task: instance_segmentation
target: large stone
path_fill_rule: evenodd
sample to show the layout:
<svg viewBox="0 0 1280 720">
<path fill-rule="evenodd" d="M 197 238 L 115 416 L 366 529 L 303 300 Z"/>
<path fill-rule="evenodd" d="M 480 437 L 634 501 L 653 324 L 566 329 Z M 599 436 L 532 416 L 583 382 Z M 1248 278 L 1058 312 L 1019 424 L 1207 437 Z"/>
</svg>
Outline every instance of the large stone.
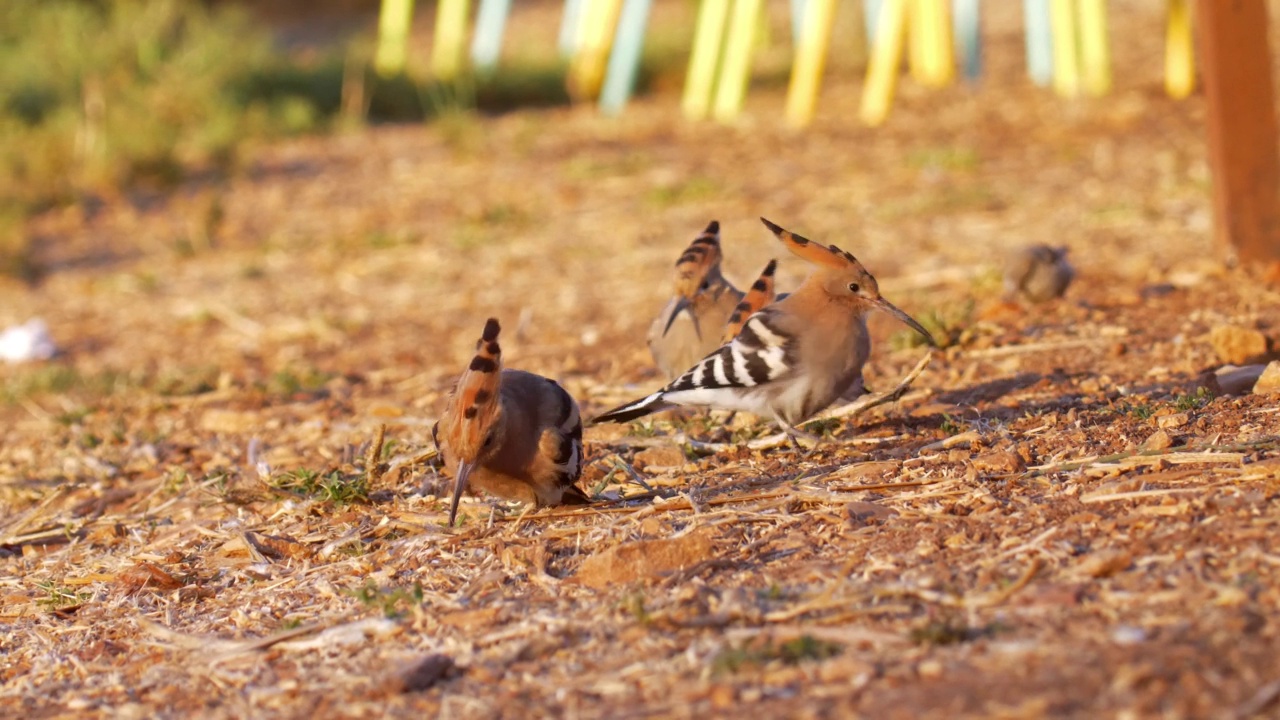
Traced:
<svg viewBox="0 0 1280 720">
<path fill-rule="evenodd" d="M 1173 439 L 1165 429 L 1159 429 L 1147 438 L 1140 448 L 1144 450 L 1155 451 L 1170 449 L 1174 444 Z"/>
<path fill-rule="evenodd" d="M 1005 475 L 1019 473 L 1027 469 L 1023 460 L 1017 453 L 1010 450 L 995 450 L 979 455 L 972 460 L 973 466 L 979 473 Z"/>
<path fill-rule="evenodd" d="M 1216 353 L 1222 362 L 1238 365 L 1243 365 L 1262 360 L 1268 353 L 1268 342 L 1266 336 L 1257 330 L 1231 325 L 1214 327 L 1210 334 L 1210 341 Z"/>
<path fill-rule="evenodd" d="M 683 466 L 688 461 L 681 447 L 673 445 L 649 448 L 636 453 L 633 463 L 637 469 L 642 470 L 677 467 Z"/>
<path fill-rule="evenodd" d="M 699 529 L 678 537 L 667 539 L 641 540 L 621 544 L 587 558 L 583 563 L 576 576 L 583 585 L 602 590 L 617 586 L 622 586 L 677 571 L 707 559 L 713 555 L 712 531 L 708 529 Z"/>
<path fill-rule="evenodd" d="M 1198 381 L 1198 386 L 1206 388 L 1216 396 L 1239 395 L 1249 393 L 1256 383 L 1266 366 L 1261 364 L 1254 364 L 1241 367 L 1233 365 L 1226 365 L 1213 371 L 1208 371 L 1202 375 Z"/>
<path fill-rule="evenodd" d="M 1260 394 L 1269 395 L 1280 394 L 1280 361 L 1272 361 L 1267 365 L 1254 385 L 1252 390 L 1256 394 Z"/>
</svg>

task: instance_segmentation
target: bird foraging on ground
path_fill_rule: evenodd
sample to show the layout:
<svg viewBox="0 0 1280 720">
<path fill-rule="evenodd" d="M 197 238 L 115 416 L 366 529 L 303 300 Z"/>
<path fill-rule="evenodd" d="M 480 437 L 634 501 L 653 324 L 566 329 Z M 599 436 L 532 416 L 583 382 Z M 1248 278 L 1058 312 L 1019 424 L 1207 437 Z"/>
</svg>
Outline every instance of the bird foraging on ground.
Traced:
<svg viewBox="0 0 1280 720">
<path fill-rule="evenodd" d="M 774 419 L 794 438 L 806 436 L 794 426 L 822 410 L 862 381 L 862 369 L 870 354 L 870 339 L 865 317 L 874 310 L 886 312 L 923 335 L 931 345 L 937 345 L 924 327 L 880 295 L 876 280 L 853 255 L 837 247 L 809 241 L 761 217 L 762 221 L 791 252 L 818 267 L 790 296 L 769 305 L 749 317 L 739 333 L 659 391 L 599 415 L 591 422 L 625 422 L 679 405 L 746 411 Z"/>
<path fill-rule="evenodd" d="M 1066 256 L 1068 248 L 1037 244 L 1018 249 L 1007 258 L 1003 276 L 1005 300 L 1013 300 L 1020 296 L 1034 303 L 1041 303 L 1063 296 L 1075 273 Z"/>
<path fill-rule="evenodd" d="M 469 487 L 503 498 L 546 506 L 562 504 L 587 504 L 590 500 L 575 484 L 581 472 L 583 452 L 581 419 L 577 403 L 557 382 L 522 370 L 503 369 L 498 336 L 500 329 L 497 319 L 487 320 L 473 358 L 461 376 L 441 418 L 432 429 L 432 436 L 448 469 L 454 476 L 449 523 L 454 524 L 462 492 Z"/>
<path fill-rule="evenodd" d="M 683 252 L 675 264 L 675 293 L 651 325 L 647 341 L 656 364 L 666 377 L 672 378 L 718 347 L 720 334 L 734 309 L 745 295 L 725 278 L 721 271 L 722 257 L 719 222 L 712 220 L 705 229 Z"/>
</svg>

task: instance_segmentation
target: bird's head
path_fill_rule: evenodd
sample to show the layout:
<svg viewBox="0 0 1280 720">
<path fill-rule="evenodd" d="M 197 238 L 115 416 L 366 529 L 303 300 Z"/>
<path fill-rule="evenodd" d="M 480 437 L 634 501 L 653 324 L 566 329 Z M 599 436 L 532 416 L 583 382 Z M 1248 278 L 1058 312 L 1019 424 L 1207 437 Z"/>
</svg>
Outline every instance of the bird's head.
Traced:
<svg viewBox="0 0 1280 720">
<path fill-rule="evenodd" d="M 492 455 L 501 444 L 504 427 L 499 396 L 502 366 L 500 346 L 497 341 L 500 328 L 498 321 L 491 318 L 486 322 L 481 338 L 477 342 L 476 353 L 458 380 L 447 406 L 433 434 L 437 434 L 437 444 L 447 448 L 457 461 L 450 511 L 450 525 L 454 523 L 460 498 L 474 469 Z"/>
<path fill-rule="evenodd" d="M 704 230 L 684 251 L 675 264 L 674 287 L 677 299 L 677 305 L 664 329 L 664 336 L 675 320 L 682 312 L 689 312 L 700 337 L 697 318 L 692 309 L 699 299 L 724 283 L 720 268 L 722 257 L 719 234 L 720 228 L 718 221 L 712 220 Z"/>
<path fill-rule="evenodd" d="M 760 218 L 766 227 L 794 254 L 818 267 L 804 283 L 820 286 L 829 297 L 836 301 L 885 312 L 921 334 L 932 345 L 936 346 L 936 342 L 928 331 L 914 319 L 890 302 L 880 294 L 877 281 L 863 265 L 850 253 L 834 245 L 829 246 L 808 239 L 786 230 L 764 218 Z"/>
</svg>

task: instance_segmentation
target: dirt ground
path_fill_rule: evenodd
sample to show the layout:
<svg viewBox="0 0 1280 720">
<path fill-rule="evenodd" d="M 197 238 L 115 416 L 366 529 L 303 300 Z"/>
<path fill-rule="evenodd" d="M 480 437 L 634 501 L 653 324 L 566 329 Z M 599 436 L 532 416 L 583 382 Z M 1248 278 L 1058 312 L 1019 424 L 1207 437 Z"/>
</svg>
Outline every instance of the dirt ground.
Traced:
<svg viewBox="0 0 1280 720">
<path fill-rule="evenodd" d="M 1213 245 L 1201 98 L 1176 103 L 1163 96 L 1158 3 L 1113 3 L 1116 90 L 1104 99 L 1064 101 L 1024 80 L 1016 14 L 990 18 L 987 73 L 981 84 L 927 92 L 905 80 L 889 126 L 867 130 L 855 121 L 861 82 L 837 63 L 813 128 L 795 133 L 780 118 L 786 86 L 765 79 L 752 90 L 742 122 L 729 126 L 680 121 L 678 78 L 610 121 L 581 106 L 414 126 L 385 126 L 259 148 L 233 180 L 191 182 L 172 193 L 126 193 L 34 218 L 44 276 L 35 286 L 4 285 L 0 327 L 41 316 L 64 353 L 47 363 L 0 367 L 0 714 L 10 717 L 364 717 L 437 715 L 441 717 L 1273 717 L 1280 713 L 1280 413 L 1272 396 L 1204 394 L 1196 378 L 1223 364 L 1209 336 L 1227 325 L 1278 337 L 1277 292 L 1223 266 Z M 529 512 L 479 499 L 464 500 L 461 527 L 447 528 L 442 478 L 427 460 L 431 427 L 487 316 L 502 319 L 505 362 L 561 380 L 590 415 L 659 386 L 642 338 L 670 291 L 670 264 L 710 218 L 722 221 L 727 274 L 741 285 L 777 256 L 781 290 L 796 286 L 808 269 L 761 228 L 757 216 L 852 251 L 876 274 L 887 297 L 949 338 L 901 400 L 825 427 L 831 438 L 812 453 L 745 445 L 770 426 L 698 416 L 588 430 L 584 488 L 602 498 L 594 508 Z M 1080 275 L 1063 300 L 1018 311 L 997 306 L 1001 258 L 1028 242 L 1067 244 Z M 877 317 L 869 386 L 890 388 L 926 354 L 887 319 Z M 387 442 L 373 464 L 367 451 L 384 424 Z M 696 452 L 681 439 L 721 444 Z"/>
</svg>

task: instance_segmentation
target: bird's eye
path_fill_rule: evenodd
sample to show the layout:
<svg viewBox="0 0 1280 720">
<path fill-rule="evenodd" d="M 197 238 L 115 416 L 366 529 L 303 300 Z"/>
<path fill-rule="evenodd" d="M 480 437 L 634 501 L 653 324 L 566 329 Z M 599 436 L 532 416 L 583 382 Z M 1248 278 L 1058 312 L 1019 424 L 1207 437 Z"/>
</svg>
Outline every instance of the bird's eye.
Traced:
<svg viewBox="0 0 1280 720">
<path fill-rule="evenodd" d="M 704 291 L 709 289 L 709 281 L 704 280 L 701 284 L 699 288 L 700 290 Z"/>
<path fill-rule="evenodd" d="M 850 283 L 847 288 L 853 293 L 858 293 L 860 289 L 859 283 Z"/>
<path fill-rule="evenodd" d="M 488 449 L 492 447 L 495 440 L 494 436 L 491 434 L 485 437 L 483 444 L 483 448 Z"/>
</svg>

